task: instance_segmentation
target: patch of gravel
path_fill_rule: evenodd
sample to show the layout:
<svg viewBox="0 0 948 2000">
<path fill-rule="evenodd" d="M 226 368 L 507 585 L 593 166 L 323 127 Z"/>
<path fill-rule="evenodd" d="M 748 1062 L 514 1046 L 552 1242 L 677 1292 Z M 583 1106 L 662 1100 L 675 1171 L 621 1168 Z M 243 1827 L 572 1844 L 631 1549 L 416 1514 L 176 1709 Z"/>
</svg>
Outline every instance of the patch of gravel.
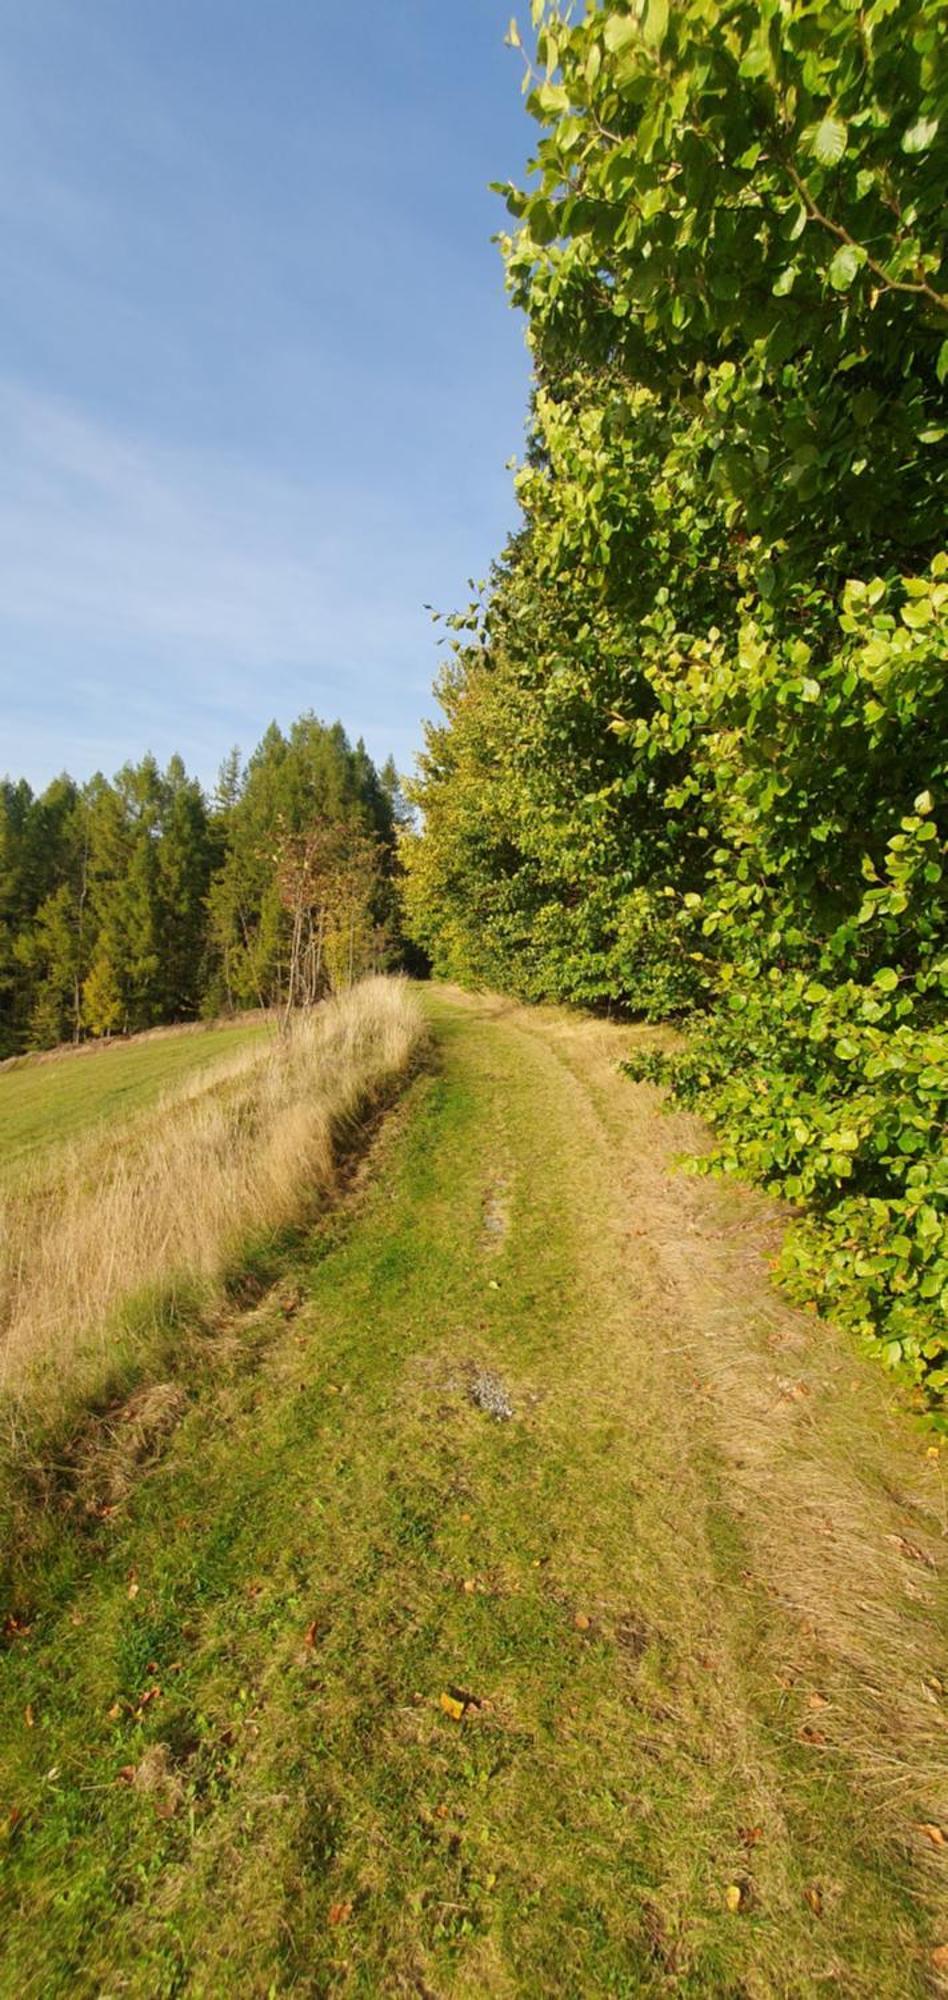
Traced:
<svg viewBox="0 0 948 2000">
<path fill-rule="evenodd" d="M 514 1412 L 512 1403 L 502 1378 L 490 1371 L 478 1370 L 472 1377 L 468 1391 L 471 1402 L 481 1411 L 499 1421 L 507 1421 L 513 1418 Z"/>
<path fill-rule="evenodd" d="M 483 1207 L 483 1229 L 488 1248 L 499 1248 L 507 1236 L 509 1221 L 507 1197 L 508 1193 L 508 1183 L 506 1177 L 500 1177 L 488 1189 L 485 1195 Z"/>
</svg>

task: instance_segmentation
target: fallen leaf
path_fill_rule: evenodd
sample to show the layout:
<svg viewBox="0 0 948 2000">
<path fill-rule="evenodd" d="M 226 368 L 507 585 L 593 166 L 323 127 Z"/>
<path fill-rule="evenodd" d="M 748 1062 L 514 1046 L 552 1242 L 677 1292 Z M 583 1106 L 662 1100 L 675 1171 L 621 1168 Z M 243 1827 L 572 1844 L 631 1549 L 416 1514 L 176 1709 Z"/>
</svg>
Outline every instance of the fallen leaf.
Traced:
<svg viewBox="0 0 948 2000">
<path fill-rule="evenodd" d="M 304 1637 L 304 1643 L 306 1647 L 311 1649 L 315 1648 L 318 1632 L 318 1622 L 314 1619 L 307 1628 Z"/>
<path fill-rule="evenodd" d="M 24 1713 L 24 1718 L 25 1724 L 28 1729 L 33 1729 L 35 1725 L 34 1713 L 32 1703 L 27 1703 Z"/>
<path fill-rule="evenodd" d="M 465 1579 L 463 1585 L 464 1593 L 470 1595 L 475 1593 L 476 1589 L 476 1581 L 473 1579 Z"/>
<path fill-rule="evenodd" d="M 764 1831 L 761 1826 L 757 1825 L 752 1827 L 738 1829 L 739 1837 L 743 1845 L 750 1847 L 757 1845 L 764 1838 Z"/>
<path fill-rule="evenodd" d="M 805 1726 L 798 1732 L 800 1740 L 810 1745 L 819 1746 L 825 1745 L 827 1740 L 824 1734 L 819 1730 L 810 1726 Z"/>
<path fill-rule="evenodd" d="M 725 1893 L 725 1900 L 727 1908 L 731 1913 L 739 1913 L 742 1902 L 742 1890 L 739 1884 L 733 1883 L 727 1886 Z"/>
<path fill-rule="evenodd" d="M 472 1521 L 472 1515 L 468 1512 L 463 1512 L 460 1517 L 462 1523 L 466 1525 L 470 1525 Z"/>
<path fill-rule="evenodd" d="M 821 1917 L 823 1913 L 823 1900 L 821 1892 L 817 1884 L 809 1884 L 804 1891 L 805 1899 L 811 1910 L 815 1915 Z"/>
<path fill-rule="evenodd" d="M 573 1621 L 575 1629 L 579 1631 L 584 1632 L 590 1629 L 590 1618 L 584 1613 L 577 1610 Z"/>
<path fill-rule="evenodd" d="M 916 1830 L 928 1839 L 934 1848 L 943 1848 L 946 1844 L 946 1837 L 941 1827 L 934 1823 L 919 1823 Z"/>
<path fill-rule="evenodd" d="M 814 1690 L 808 1694 L 807 1699 L 808 1706 L 812 1709 L 821 1709 L 828 1706 L 827 1698 L 818 1692 Z"/>
<path fill-rule="evenodd" d="M 458 1721 L 463 1719 L 465 1711 L 465 1704 L 446 1692 L 442 1692 L 439 1699 L 439 1705 L 442 1711 L 452 1719 Z"/>
<path fill-rule="evenodd" d="M 939 1970 L 948 1970 L 948 1943 L 933 1949 L 931 1955 L 931 1962 L 934 1969 Z"/>
<path fill-rule="evenodd" d="M 117 1720 L 121 1717 L 122 1711 L 122 1706 L 120 1702 L 115 1702 L 108 1711 L 108 1720 L 113 1721 Z"/>
<path fill-rule="evenodd" d="M 330 1905 L 328 1916 L 330 1925 L 337 1926 L 348 1921 L 352 1914 L 353 1906 L 351 1901 L 340 1901 Z"/>
<path fill-rule="evenodd" d="M 132 1764 L 128 1764 L 125 1766 L 121 1767 L 118 1773 L 116 1782 L 119 1782 L 130 1785 L 134 1783 L 136 1772 L 136 1766 Z"/>
</svg>

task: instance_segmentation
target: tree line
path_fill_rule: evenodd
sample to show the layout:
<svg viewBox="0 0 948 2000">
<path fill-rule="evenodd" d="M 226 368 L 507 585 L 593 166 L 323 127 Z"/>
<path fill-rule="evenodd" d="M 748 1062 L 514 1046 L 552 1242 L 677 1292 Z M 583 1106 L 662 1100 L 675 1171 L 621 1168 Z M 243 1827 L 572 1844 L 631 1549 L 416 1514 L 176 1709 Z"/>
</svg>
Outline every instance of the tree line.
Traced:
<svg viewBox="0 0 948 2000">
<path fill-rule="evenodd" d="M 802 1302 L 831 1311 L 939 1396 L 948 1386 L 948 892 L 948 557 L 943 550 L 948 464 L 948 257 L 948 7 L 940 0 L 643 0 L 565 8 L 534 0 L 526 102 L 539 130 L 530 182 L 503 188 L 514 226 L 503 240 L 511 296 L 526 315 L 535 371 L 528 449 L 515 483 L 523 519 L 480 598 L 448 620 L 452 643 L 414 794 L 424 830 L 408 841 L 408 923 L 442 974 L 523 994 L 678 1018 L 688 1027 L 683 1053 L 642 1063 L 716 1124 L 715 1167 L 750 1174 L 806 1211 L 784 1249 L 783 1274 Z"/>
<path fill-rule="evenodd" d="M 111 782 L 99 774 L 82 785 L 64 774 L 36 797 L 25 780 L 0 783 L 0 1056 L 246 1008 L 299 1006 L 390 962 L 398 947 L 396 834 L 405 813 L 393 764 L 378 772 L 361 742 L 352 748 L 342 727 L 305 715 L 285 734 L 273 724 L 245 766 L 235 750 L 222 767 L 216 791 L 209 798 L 176 755 L 163 771 L 151 755 L 124 767 Z"/>
</svg>

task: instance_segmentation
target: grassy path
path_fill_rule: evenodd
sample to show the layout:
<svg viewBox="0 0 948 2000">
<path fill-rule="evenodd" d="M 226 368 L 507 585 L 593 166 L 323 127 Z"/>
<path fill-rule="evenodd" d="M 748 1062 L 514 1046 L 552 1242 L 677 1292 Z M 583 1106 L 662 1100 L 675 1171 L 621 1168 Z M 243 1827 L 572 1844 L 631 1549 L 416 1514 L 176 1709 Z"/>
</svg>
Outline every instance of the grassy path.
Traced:
<svg viewBox="0 0 948 2000">
<path fill-rule="evenodd" d="M 889 2000 L 940 1991 L 933 1949 L 948 1941 L 944 1854 L 919 1825 L 947 1825 L 943 1474 L 872 1369 L 769 1292 L 764 1259 L 772 1218 L 752 1197 L 671 1174 L 673 1152 L 692 1135 L 614 1071 L 629 1033 L 443 992 L 431 997 L 438 1059 L 382 1133 L 368 1178 L 277 1293 L 211 1343 L 189 1377 L 189 1411 L 125 1503 L 62 1537 L 58 1558 L 19 1603 L 0 1665 L 0 1994 L 38 1996 L 499 1995 L 861 1996 Z M 497 1422 L 470 1399 L 476 1370 L 501 1378 L 515 1417 Z"/>
</svg>

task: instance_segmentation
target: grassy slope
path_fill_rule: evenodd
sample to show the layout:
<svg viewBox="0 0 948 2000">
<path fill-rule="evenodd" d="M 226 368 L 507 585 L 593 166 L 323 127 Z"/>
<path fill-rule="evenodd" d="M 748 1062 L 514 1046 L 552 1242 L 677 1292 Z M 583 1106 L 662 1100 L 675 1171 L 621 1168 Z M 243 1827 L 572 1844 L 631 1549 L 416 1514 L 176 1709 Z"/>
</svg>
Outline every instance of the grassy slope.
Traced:
<svg viewBox="0 0 948 2000">
<path fill-rule="evenodd" d="M 491 1994 L 857 1995 L 886 2000 L 924 1993 L 939 1886 L 909 1826 L 934 1815 L 911 1715 L 889 1724 L 870 1701 L 871 1673 L 850 1644 L 827 1541 L 803 1549 L 806 1498 L 792 1483 L 799 1462 L 822 1507 L 833 1478 L 846 1501 L 848 1593 L 907 1631 L 912 1669 L 934 1665 L 935 1573 L 887 1548 L 886 1533 L 914 1505 L 912 1536 L 924 1540 L 924 1447 L 880 1406 L 870 1370 L 834 1348 L 833 1412 L 845 1405 L 849 1377 L 868 1399 L 867 1486 L 835 1414 L 823 1425 L 818 1359 L 807 1402 L 774 1389 L 775 1427 L 758 1451 L 759 1410 L 740 1407 L 768 1341 L 797 1335 L 754 1271 L 743 1198 L 700 1188 L 675 1220 L 650 1096 L 615 1079 L 612 1049 L 533 1016 L 435 997 L 442 1065 L 383 1134 L 374 1177 L 296 1271 L 302 1308 L 284 1290 L 207 1355 L 171 1447 L 116 1514 L 61 1538 L 59 1566 L 36 1581 L 2 1665 L 0 1811 L 6 1824 L 0 1992 L 27 1995 Z M 481 1416 L 464 1393 L 470 1363 L 502 1373 L 518 1412 L 510 1425 Z M 485 1699 L 458 1724 L 438 1704 L 453 1685 Z M 694 1290 L 707 1239 L 722 1292 Z M 779 1381 L 808 1368 L 804 1329 Z M 677 1269 L 664 1255 L 685 1229 L 689 1262 Z M 848 1723 L 848 1705 L 872 1718 L 867 1744 Z M 699 1376 L 693 1354 L 714 1327 Z"/>
<path fill-rule="evenodd" d="M 51 1144 L 79 1138 L 94 1127 L 123 1120 L 148 1107 L 195 1072 L 236 1052 L 269 1031 L 264 1021 L 163 1034 L 38 1061 L 26 1060 L 0 1074 L 0 1182 L 10 1182 L 49 1148 Z"/>
</svg>

